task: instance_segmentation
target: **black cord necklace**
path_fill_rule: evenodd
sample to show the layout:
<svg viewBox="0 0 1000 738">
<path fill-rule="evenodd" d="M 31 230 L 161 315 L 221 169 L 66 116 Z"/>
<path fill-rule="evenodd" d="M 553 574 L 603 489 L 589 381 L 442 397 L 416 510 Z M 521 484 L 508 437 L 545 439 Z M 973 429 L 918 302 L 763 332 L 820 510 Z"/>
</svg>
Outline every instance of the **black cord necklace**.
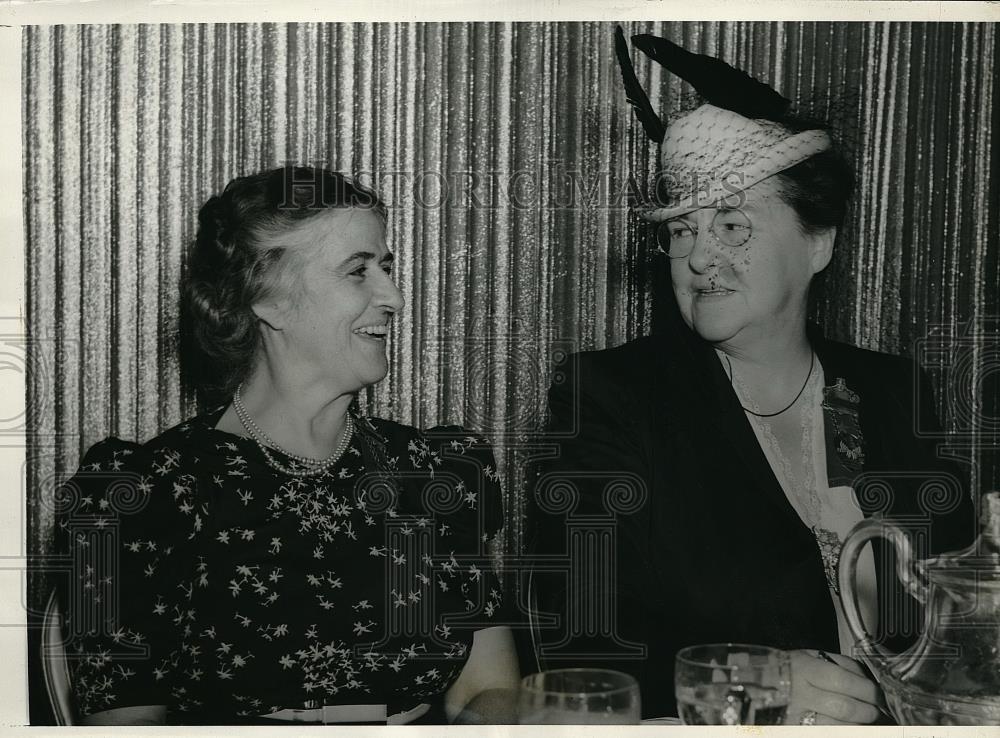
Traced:
<svg viewBox="0 0 1000 738">
<path fill-rule="evenodd" d="M 803 393 L 808 383 L 813 371 L 815 359 L 815 354 L 814 350 L 811 354 L 810 366 L 803 384 L 799 391 L 791 402 L 782 409 L 776 412 L 764 414 L 755 412 L 741 405 L 745 412 L 760 418 L 768 418 L 777 416 L 789 410 L 799 399 Z M 732 385 L 735 390 L 734 381 L 734 374 L 730 358 L 726 354 L 726 358 L 729 369 L 729 377 Z"/>
</svg>

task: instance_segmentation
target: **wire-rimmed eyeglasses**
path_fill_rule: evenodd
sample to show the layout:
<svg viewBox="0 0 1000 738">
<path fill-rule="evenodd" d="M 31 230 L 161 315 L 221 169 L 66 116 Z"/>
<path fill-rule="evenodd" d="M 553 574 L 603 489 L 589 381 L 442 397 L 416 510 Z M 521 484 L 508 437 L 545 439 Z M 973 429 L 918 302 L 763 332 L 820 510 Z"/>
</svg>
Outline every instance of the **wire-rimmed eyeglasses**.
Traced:
<svg viewBox="0 0 1000 738">
<path fill-rule="evenodd" d="M 679 259 L 689 256 L 695 245 L 699 230 L 690 218 L 681 217 L 664 221 L 657 225 L 656 232 L 657 247 L 671 259 Z M 752 223 L 744 212 L 734 209 L 718 209 L 708 230 L 720 245 L 734 249 L 744 245 L 752 234 Z"/>
</svg>

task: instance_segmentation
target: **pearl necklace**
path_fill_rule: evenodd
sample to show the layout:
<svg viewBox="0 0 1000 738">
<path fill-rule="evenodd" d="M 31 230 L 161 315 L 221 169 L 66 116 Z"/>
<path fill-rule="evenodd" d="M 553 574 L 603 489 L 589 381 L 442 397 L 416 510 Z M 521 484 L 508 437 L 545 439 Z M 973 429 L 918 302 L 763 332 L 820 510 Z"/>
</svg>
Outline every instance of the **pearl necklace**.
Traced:
<svg viewBox="0 0 1000 738">
<path fill-rule="evenodd" d="M 340 441 L 331 455 L 323 459 L 317 459 L 288 452 L 270 438 L 251 417 L 242 399 L 241 393 L 242 383 L 235 390 L 233 398 L 233 406 L 237 416 L 247 433 L 256 443 L 271 467 L 289 476 L 314 476 L 324 473 L 340 459 L 347 448 L 353 435 L 354 425 L 351 413 L 347 414 L 345 427 Z M 278 461 L 270 452 L 269 447 L 285 455 L 301 466 L 307 467 L 303 470 L 287 466 Z"/>
</svg>

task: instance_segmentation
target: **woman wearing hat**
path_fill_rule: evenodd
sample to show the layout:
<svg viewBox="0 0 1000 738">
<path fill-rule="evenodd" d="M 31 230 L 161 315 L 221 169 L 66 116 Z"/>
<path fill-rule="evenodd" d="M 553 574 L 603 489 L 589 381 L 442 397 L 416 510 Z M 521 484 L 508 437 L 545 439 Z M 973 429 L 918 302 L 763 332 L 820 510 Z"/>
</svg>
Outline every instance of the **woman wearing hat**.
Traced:
<svg viewBox="0 0 1000 738">
<path fill-rule="evenodd" d="M 558 628 L 542 635 L 544 665 L 595 664 L 594 656 L 640 679 L 645 717 L 676 714 L 672 674 L 675 652 L 688 645 L 719 642 L 754 643 L 792 650 L 793 689 L 786 722 L 809 724 L 866 724 L 886 719 L 880 688 L 855 653 L 838 598 L 837 569 L 840 546 L 854 524 L 877 513 L 908 524 L 924 554 L 963 546 L 974 537 L 972 503 L 961 487 L 962 471 L 936 458 L 932 444 L 915 437 L 914 398 L 922 392 L 921 411 L 934 405 L 912 361 L 830 341 L 806 321 L 810 284 L 829 262 L 851 192 L 852 174 L 826 131 L 788 116 L 789 100 L 715 59 L 689 54 L 665 40 L 643 35 L 632 39 L 643 51 L 693 83 L 707 102 L 662 128 L 635 78 L 621 31 L 618 50 L 629 95 L 650 135 L 663 142 L 660 200 L 642 216 L 652 223 L 668 263 L 677 310 L 658 334 L 607 350 L 570 356 L 550 392 L 551 430 L 563 437 L 557 459 L 544 466 L 536 491 L 542 553 L 561 554 L 568 520 L 616 514 L 614 560 L 602 582 L 611 592 L 604 634 L 586 637 Z M 877 544 L 860 566 L 861 605 L 869 627 L 892 650 L 911 642 L 921 621 L 917 605 L 898 586 L 886 548 Z M 565 624 L 585 620 L 574 608 L 599 608 L 599 591 L 538 581 L 539 610 L 563 612 Z M 633 485 L 631 506 L 609 507 L 615 481 Z M 552 501 L 560 478 L 575 489 L 572 504 Z"/>
<path fill-rule="evenodd" d="M 184 304 L 214 389 L 224 392 L 226 402 L 141 444 L 110 438 L 89 449 L 76 476 L 60 490 L 60 529 L 73 571 L 62 593 L 76 710 L 86 724 L 158 723 L 401 723 L 467 719 L 504 720 L 490 706 L 497 689 L 517 685 L 518 670 L 509 630 L 498 626 L 501 593 L 485 544 L 501 524 L 498 478 L 490 448 L 459 428 L 418 429 L 360 414 L 354 398 L 386 375 L 389 326 L 404 302 L 391 274 L 393 256 L 385 244 L 386 209 L 376 195 L 335 171 L 287 167 L 235 179 L 200 210 L 198 236 L 190 257 Z"/>
</svg>

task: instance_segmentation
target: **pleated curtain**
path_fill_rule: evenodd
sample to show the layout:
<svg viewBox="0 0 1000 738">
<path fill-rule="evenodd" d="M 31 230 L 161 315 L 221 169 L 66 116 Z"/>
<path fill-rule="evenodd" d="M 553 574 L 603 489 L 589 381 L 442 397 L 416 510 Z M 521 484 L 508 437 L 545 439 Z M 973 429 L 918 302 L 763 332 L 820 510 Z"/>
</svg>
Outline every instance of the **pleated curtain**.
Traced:
<svg viewBox="0 0 1000 738">
<path fill-rule="evenodd" d="M 564 352 L 613 346 L 655 329 L 657 292 L 667 288 L 666 265 L 655 256 L 646 227 L 627 209 L 631 188 L 646 183 L 656 166 L 657 146 L 646 139 L 625 101 L 614 56 L 612 23 L 130 25 L 30 27 L 23 32 L 24 183 L 30 351 L 28 500 L 31 554 L 50 551 L 53 486 L 74 471 L 83 450 L 108 434 L 143 441 L 196 412 L 194 393 L 181 384 L 177 352 L 178 284 L 200 205 L 235 176 L 296 161 L 353 173 L 378 188 L 390 204 L 389 245 L 398 257 L 397 280 L 408 302 L 391 329 L 389 376 L 363 398 L 368 412 L 415 425 L 462 423 L 492 438 L 504 480 L 508 554 L 521 546 L 524 461 L 536 451 L 527 443 L 542 419 L 554 361 Z M 717 55 L 771 84 L 811 114 L 829 120 L 858 170 L 859 190 L 815 311 L 832 337 L 875 349 L 924 357 L 938 381 L 939 412 L 972 452 L 986 458 L 998 430 L 996 394 L 987 391 L 998 372 L 998 244 L 996 27 L 990 24 L 812 23 L 627 23 L 626 32 L 665 35 L 693 50 Z M 637 73 L 664 118 L 685 104 L 686 87 L 635 51 Z M 974 485 L 995 481 L 996 463 L 980 460 Z M 39 603 L 46 585 L 35 578 L 30 598 Z"/>
</svg>

